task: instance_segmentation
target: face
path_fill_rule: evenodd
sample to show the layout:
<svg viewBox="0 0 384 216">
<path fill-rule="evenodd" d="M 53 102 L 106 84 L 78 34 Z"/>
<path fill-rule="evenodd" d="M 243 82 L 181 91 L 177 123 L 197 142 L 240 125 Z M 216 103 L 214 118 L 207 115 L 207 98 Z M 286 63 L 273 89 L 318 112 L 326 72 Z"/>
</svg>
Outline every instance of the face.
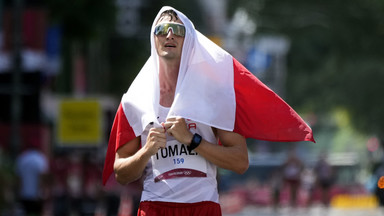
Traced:
<svg viewBox="0 0 384 216">
<path fill-rule="evenodd" d="M 173 31 L 170 29 L 167 34 L 154 35 L 156 49 L 158 54 L 160 58 L 163 58 L 167 60 L 176 60 L 180 61 L 184 39 L 184 37 L 182 36 L 175 35 Z M 157 24 L 157 25 L 163 23 L 176 23 L 183 24 L 180 19 L 176 20 L 175 19 L 171 20 L 170 16 L 165 16 L 160 18 Z"/>
</svg>

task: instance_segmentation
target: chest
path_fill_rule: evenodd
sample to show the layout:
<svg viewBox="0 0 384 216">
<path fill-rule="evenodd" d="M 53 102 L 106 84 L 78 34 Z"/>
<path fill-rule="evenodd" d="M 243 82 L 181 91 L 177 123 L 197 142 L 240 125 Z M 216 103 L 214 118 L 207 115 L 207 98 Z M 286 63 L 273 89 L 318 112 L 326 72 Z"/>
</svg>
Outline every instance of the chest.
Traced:
<svg viewBox="0 0 384 216">
<path fill-rule="evenodd" d="M 170 107 L 172 105 L 174 98 L 174 92 L 164 91 L 160 91 L 160 105 L 167 107 Z"/>
</svg>

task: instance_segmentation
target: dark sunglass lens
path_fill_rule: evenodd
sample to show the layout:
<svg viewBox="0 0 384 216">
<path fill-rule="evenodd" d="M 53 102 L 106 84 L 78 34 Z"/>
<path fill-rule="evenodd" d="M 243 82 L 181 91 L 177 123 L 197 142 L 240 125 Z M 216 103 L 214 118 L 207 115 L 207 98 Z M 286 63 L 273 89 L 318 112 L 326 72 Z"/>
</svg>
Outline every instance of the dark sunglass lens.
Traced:
<svg viewBox="0 0 384 216">
<path fill-rule="evenodd" d="M 185 35 L 185 28 L 183 25 L 179 24 L 168 23 L 164 23 L 156 26 L 154 32 L 155 35 L 163 35 L 168 34 L 169 30 L 172 30 L 172 33 L 178 36 L 184 37 Z"/>
</svg>

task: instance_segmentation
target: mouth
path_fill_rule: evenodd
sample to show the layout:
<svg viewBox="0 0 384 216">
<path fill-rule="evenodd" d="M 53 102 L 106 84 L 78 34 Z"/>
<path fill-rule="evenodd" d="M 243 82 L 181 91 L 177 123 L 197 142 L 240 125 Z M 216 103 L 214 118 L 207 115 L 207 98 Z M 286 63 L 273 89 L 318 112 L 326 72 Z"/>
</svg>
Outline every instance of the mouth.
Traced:
<svg viewBox="0 0 384 216">
<path fill-rule="evenodd" d="M 176 46 L 177 45 L 168 43 L 164 45 L 165 47 L 176 48 Z"/>
</svg>

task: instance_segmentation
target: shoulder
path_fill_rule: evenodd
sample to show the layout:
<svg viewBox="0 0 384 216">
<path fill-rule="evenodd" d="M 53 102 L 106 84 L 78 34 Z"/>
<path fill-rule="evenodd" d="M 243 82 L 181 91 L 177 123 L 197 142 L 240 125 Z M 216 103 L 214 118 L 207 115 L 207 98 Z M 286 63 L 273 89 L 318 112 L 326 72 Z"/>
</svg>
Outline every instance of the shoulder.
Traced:
<svg viewBox="0 0 384 216">
<path fill-rule="evenodd" d="M 116 150 L 116 154 L 118 154 L 125 157 L 128 156 L 130 156 L 136 153 L 140 148 L 140 144 L 141 140 L 140 136 L 139 136 L 132 139 L 126 143 L 122 145 Z"/>
<path fill-rule="evenodd" d="M 229 145 L 246 144 L 246 140 L 245 137 L 235 132 L 231 131 L 224 130 L 216 128 L 212 128 L 215 134 L 219 139 L 220 141 L 224 146 Z"/>
</svg>

